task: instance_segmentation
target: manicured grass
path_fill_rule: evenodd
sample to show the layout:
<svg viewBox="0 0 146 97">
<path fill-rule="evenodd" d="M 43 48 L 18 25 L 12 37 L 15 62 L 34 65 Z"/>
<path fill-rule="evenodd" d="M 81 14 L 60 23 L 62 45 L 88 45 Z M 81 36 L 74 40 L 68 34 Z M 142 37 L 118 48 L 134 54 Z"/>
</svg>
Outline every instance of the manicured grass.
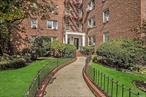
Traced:
<svg viewBox="0 0 146 97">
<path fill-rule="evenodd" d="M 93 78 L 95 83 L 97 83 L 95 84 L 102 88 L 105 92 L 106 93 L 111 97 L 111 93 L 112 94 L 112 97 L 116 97 L 116 91 L 118 91 L 117 93 L 118 97 L 122 97 L 122 84 L 125 85 L 124 88 L 124 97 L 129 97 L 129 91 L 127 89 L 131 88 L 132 89 L 131 91 L 133 92 L 130 97 L 138 97 L 138 96 L 134 94 L 140 93 L 140 97 L 146 97 L 146 93 L 145 93 L 136 87 L 133 83 L 134 80 L 142 80 L 146 81 L 146 76 L 144 75 L 143 75 L 136 73 L 132 72 L 130 73 L 117 71 L 117 70 L 110 68 L 104 66 L 99 64 L 93 64 L 90 66 L 89 67 L 87 71 L 88 75 L 90 76 L 93 81 Z M 111 78 L 113 78 L 114 82 L 113 86 L 113 94 L 110 92 L 112 92 L 111 89 L 112 91 L 112 85 Z M 117 90 L 116 82 L 117 80 L 119 84 L 118 83 L 118 88 Z M 108 77 L 110 77 L 110 80 L 108 84 L 108 81 Z M 101 77 L 101 71 L 103 74 L 102 78 Z M 105 75 L 105 81 L 104 78 L 104 73 Z M 101 78 L 102 80 L 101 82 Z"/>
<path fill-rule="evenodd" d="M 62 64 L 70 60 L 70 58 L 63 58 L 58 59 L 58 62 L 57 59 L 53 58 L 49 58 L 45 60 L 42 60 L 36 61 L 31 64 L 30 65 L 23 68 L 18 69 L 14 70 L 2 71 L 0 73 L 0 97 L 23 97 L 25 93 L 30 85 L 34 77 L 36 76 L 38 71 L 45 65 L 50 65 L 52 70 L 54 68 L 57 66 L 57 62 L 58 64 Z"/>
</svg>

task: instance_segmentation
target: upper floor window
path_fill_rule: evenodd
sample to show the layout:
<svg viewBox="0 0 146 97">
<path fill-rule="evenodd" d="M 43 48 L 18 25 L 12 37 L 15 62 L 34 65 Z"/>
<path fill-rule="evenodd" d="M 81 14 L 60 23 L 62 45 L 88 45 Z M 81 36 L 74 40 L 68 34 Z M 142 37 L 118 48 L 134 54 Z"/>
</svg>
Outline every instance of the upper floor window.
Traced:
<svg viewBox="0 0 146 97">
<path fill-rule="evenodd" d="M 34 20 L 31 20 L 31 28 L 36 29 L 38 26 L 38 21 L 36 19 L 32 19 Z"/>
<path fill-rule="evenodd" d="M 57 31 L 58 27 L 58 22 L 55 20 L 48 20 L 47 23 L 47 27 L 52 29 L 56 29 Z"/>
<path fill-rule="evenodd" d="M 87 7 L 88 11 L 89 11 L 94 9 L 95 7 L 95 0 L 90 0 L 88 4 L 88 9 Z"/>
<path fill-rule="evenodd" d="M 94 19 L 93 17 L 89 19 L 88 22 L 88 27 L 91 28 L 95 27 L 96 25 L 95 17 Z"/>
<path fill-rule="evenodd" d="M 103 23 L 105 23 L 109 21 L 109 9 L 105 9 L 107 10 L 103 11 Z"/>
<path fill-rule="evenodd" d="M 103 35 L 103 42 L 108 42 L 109 40 L 109 32 L 104 32 Z"/>
</svg>

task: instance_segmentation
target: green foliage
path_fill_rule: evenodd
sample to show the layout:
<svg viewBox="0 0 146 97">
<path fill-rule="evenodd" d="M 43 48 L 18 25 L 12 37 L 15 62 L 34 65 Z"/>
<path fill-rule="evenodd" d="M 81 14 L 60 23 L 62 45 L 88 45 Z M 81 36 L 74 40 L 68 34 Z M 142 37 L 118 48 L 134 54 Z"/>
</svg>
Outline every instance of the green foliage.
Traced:
<svg viewBox="0 0 146 97">
<path fill-rule="evenodd" d="M 24 68 L 17 69 L 15 70 L 11 70 L 1 71 L 0 74 L 0 97 L 22 97 L 27 96 L 23 94 L 27 93 L 28 94 L 27 90 L 28 90 L 30 85 L 32 85 L 30 84 L 35 81 L 33 79 L 36 75 L 37 77 L 38 72 L 43 68 L 44 68 L 45 64 L 47 66 L 49 70 L 45 70 L 47 71 L 51 71 L 59 65 L 63 64 L 71 60 L 71 58 L 57 58 L 59 59 L 53 58 L 49 58 L 45 60 L 40 60 L 32 62 L 32 63 Z M 33 91 L 31 92 L 35 92 L 36 87 Z M 33 96 L 29 96 L 27 97 L 31 97 Z M 43 76 L 41 75 L 40 75 L 41 77 Z M 30 91 L 29 93 L 31 93 Z M 57 60 L 59 61 L 56 61 Z"/>
<path fill-rule="evenodd" d="M 106 64 L 109 65 L 110 65 L 117 68 L 121 68 L 130 69 L 128 68 L 132 67 L 137 64 L 141 65 L 145 64 L 146 60 L 146 52 L 144 48 L 142 48 L 143 44 L 139 41 L 133 40 L 117 40 L 109 42 L 108 42 L 101 45 L 97 50 L 97 55 L 101 56 Z"/>
<path fill-rule="evenodd" d="M 56 10 L 56 9 L 55 5 L 47 0 L 48 1 L 44 0 L 41 3 L 37 0 L 0 0 L 0 44 L 1 42 L 0 46 L 2 47 L 2 50 L 6 53 L 10 55 L 11 55 L 18 51 L 17 50 L 16 44 L 17 44 L 19 40 L 19 44 L 20 43 L 21 37 L 18 32 L 24 32 L 25 27 L 20 26 L 21 23 L 24 19 L 33 15 L 43 17 L 47 17 L 49 13 Z"/>
<path fill-rule="evenodd" d="M 63 51 L 63 43 L 57 40 L 54 40 L 51 44 L 51 48 L 54 50 L 59 51 Z"/>
<path fill-rule="evenodd" d="M 14 69 L 19 68 L 26 66 L 26 64 L 24 63 L 26 63 L 25 59 L 21 58 L 17 58 L 12 60 L 6 61 L 1 61 L 0 64 L 0 70 Z"/>
<path fill-rule="evenodd" d="M 42 57 L 48 55 L 51 45 L 51 39 L 49 37 L 45 36 L 38 36 L 40 37 L 35 37 L 33 42 L 32 40 L 32 44 L 30 49 L 28 48 L 24 49 L 22 52 L 24 53 L 27 55 L 31 55 L 31 59 L 34 60 L 38 59 L 36 58 L 38 57 Z M 26 54 L 26 53 L 30 53 L 28 54 Z"/>
<path fill-rule="evenodd" d="M 51 43 L 51 47 L 53 54 L 53 56 L 57 57 L 61 57 L 63 55 L 64 45 L 63 43 L 57 40 L 56 40 Z"/>
<path fill-rule="evenodd" d="M 75 57 L 74 56 L 74 54 L 76 50 L 76 47 L 74 45 L 68 44 L 64 44 L 63 50 L 64 48 L 63 52 L 64 50 L 65 56 Z"/>
<path fill-rule="evenodd" d="M 85 54 L 85 55 L 89 55 L 94 53 L 94 46 L 84 46 L 83 48 L 82 46 L 81 52 Z"/>
<path fill-rule="evenodd" d="M 51 45 L 51 49 L 54 57 L 66 57 L 64 56 L 69 57 L 74 57 L 74 54 L 76 50 L 76 47 L 74 45 L 68 44 L 64 44 L 61 42 L 57 40 L 56 40 L 52 42 Z"/>
</svg>

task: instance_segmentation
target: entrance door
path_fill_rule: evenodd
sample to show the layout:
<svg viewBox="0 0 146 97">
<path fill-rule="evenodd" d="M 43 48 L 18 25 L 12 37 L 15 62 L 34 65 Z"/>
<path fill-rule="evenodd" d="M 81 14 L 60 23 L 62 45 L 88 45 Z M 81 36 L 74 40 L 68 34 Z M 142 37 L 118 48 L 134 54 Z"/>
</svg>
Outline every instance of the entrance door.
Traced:
<svg viewBox="0 0 146 97">
<path fill-rule="evenodd" d="M 78 50 L 79 48 L 79 38 L 74 38 L 74 45 L 75 45 Z"/>
</svg>

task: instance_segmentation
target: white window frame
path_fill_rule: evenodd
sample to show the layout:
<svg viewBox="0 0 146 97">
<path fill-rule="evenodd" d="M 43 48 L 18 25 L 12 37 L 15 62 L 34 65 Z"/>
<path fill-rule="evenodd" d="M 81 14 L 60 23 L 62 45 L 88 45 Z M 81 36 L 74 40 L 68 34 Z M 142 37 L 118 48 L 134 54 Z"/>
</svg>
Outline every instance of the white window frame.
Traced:
<svg viewBox="0 0 146 97">
<path fill-rule="evenodd" d="M 109 32 L 104 32 L 103 35 L 103 41 L 104 43 L 109 41 L 110 40 L 110 36 Z M 108 40 L 107 38 L 108 35 Z"/>
<path fill-rule="evenodd" d="M 90 0 L 88 3 L 88 8 L 87 6 L 88 11 L 90 11 L 94 9 L 95 7 L 95 0 Z"/>
<path fill-rule="evenodd" d="M 57 30 L 58 28 L 58 21 L 56 20 L 48 20 L 47 23 L 47 28 L 49 29 L 50 29 Z M 48 25 L 50 23 L 51 23 L 51 27 L 49 28 Z M 55 23 L 56 23 L 56 24 L 55 25 Z"/>
<path fill-rule="evenodd" d="M 107 23 L 109 20 L 109 16 L 110 14 L 109 9 L 107 9 L 103 11 L 103 23 Z"/>
<path fill-rule="evenodd" d="M 38 20 L 36 19 L 32 19 L 31 22 L 31 28 L 34 29 L 38 28 Z M 35 22 L 35 23 L 34 24 L 34 22 Z"/>
<path fill-rule="evenodd" d="M 92 28 L 96 26 L 96 21 L 94 17 L 93 17 L 89 19 L 88 22 L 88 27 L 91 28 Z M 95 24 L 94 25 L 94 23 L 95 23 Z"/>
<path fill-rule="evenodd" d="M 96 40 L 95 37 L 96 36 L 89 36 L 88 39 L 88 45 L 95 45 Z"/>
</svg>

